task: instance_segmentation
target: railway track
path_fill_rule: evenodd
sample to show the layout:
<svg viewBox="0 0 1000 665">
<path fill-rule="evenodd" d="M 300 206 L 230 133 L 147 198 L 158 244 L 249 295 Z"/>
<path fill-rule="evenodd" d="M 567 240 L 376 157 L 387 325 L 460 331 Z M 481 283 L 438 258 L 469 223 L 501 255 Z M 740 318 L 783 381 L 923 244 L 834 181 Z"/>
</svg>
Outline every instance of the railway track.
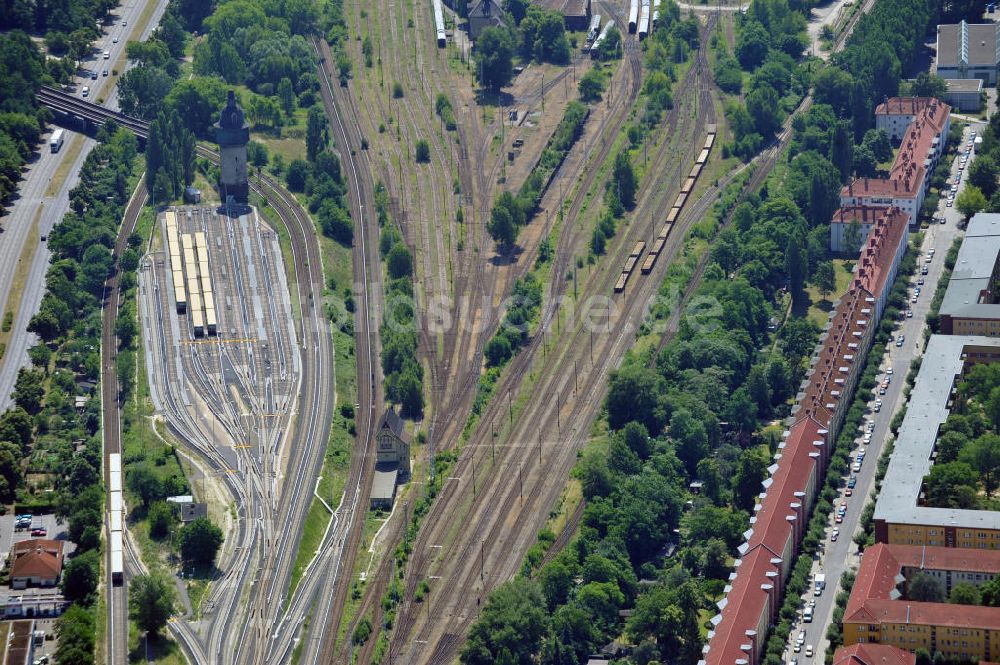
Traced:
<svg viewBox="0 0 1000 665">
<path fill-rule="evenodd" d="M 490 496 L 473 503 L 469 482 L 475 483 L 475 472 L 471 470 L 479 463 L 491 468 L 484 473 L 480 471 L 480 478 L 502 474 L 513 475 L 510 449 L 518 448 L 525 459 L 534 447 L 526 442 L 534 437 L 532 432 L 526 437 L 521 422 L 546 423 L 553 430 L 551 396 L 555 394 L 556 410 L 563 411 L 568 407 L 560 399 L 567 396 L 569 375 L 575 376 L 580 365 L 588 365 L 588 359 L 580 357 L 589 344 L 578 330 L 577 336 L 570 344 L 562 345 L 564 358 L 569 347 L 575 349 L 572 364 L 567 360 L 565 366 L 566 372 L 554 372 L 555 387 L 538 385 L 534 387 L 538 394 L 548 395 L 548 419 L 542 417 L 537 410 L 546 408 L 533 401 L 527 409 L 533 413 L 521 413 L 517 424 L 510 426 L 515 434 L 501 439 L 518 442 L 507 446 L 501 446 L 499 454 L 493 452 L 490 445 L 483 442 L 482 437 L 492 435 L 479 428 L 479 437 L 473 435 L 474 445 L 469 445 L 452 474 L 462 480 L 446 484 L 436 504 L 415 545 L 410 577 L 410 587 L 423 576 L 424 566 L 433 567 L 437 562 L 429 559 L 427 543 L 442 542 L 450 534 L 454 536 L 458 527 L 465 533 L 474 527 L 484 543 L 495 542 L 506 534 L 534 534 L 535 530 L 527 526 L 533 515 L 544 514 L 544 507 L 554 499 L 548 486 L 553 485 L 542 480 L 567 475 L 576 456 L 564 454 L 552 464 L 557 464 L 559 468 L 554 468 L 546 461 L 544 471 L 538 471 L 533 484 L 529 473 L 528 482 L 524 482 L 525 467 L 518 466 L 519 483 L 506 482 L 507 490 L 497 489 L 494 483 L 478 489 L 478 493 Z M 430 619 L 421 619 L 419 607 L 415 609 L 409 595 L 396 619 L 396 643 L 404 642 L 404 649 L 392 651 L 407 658 L 409 662 L 423 662 L 424 653 L 415 653 L 413 648 L 406 655 L 405 642 L 412 637 L 414 646 L 418 637 L 413 632 L 422 622 L 449 623 L 448 627 L 441 627 L 445 635 L 463 635 L 472 619 L 468 610 L 462 615 L 449 612 L 449 606 L 435 614 L 430 608 L 425 614 Z M 600 404 L 599 393 L 594 392 L 611 366 L 607 362 L 607 356 L 598 352 L 595 357 L 602 358 L 595 363 L 592 357 L 589 361 L 592 370 L 596 365 L 601 379 L 595 382 L 589 377 L 582 380 L 582 385 L 590 387 L 591 396 L 581 402 L 576 381 L 573 381 L 574 403 L 581 403 L 595 410 Z M 448 589 L 461 589 L 467 593 L 472 589 L 483 589 L 477 596 L 482 600 L 488 590 L 485 578 L 493 576 L 480 573 L 481 587 L 476 587 L 475 572 L 466 567 L 461 572 L 460 581 L 451 578 L 447 584 Z M 522 376 L 536 361 L 543 336 L 537 335 L 526 350 L 515 359 L 515 364 L 524 363 L 520 368 L 515 367 L 508 376 Z M 435 648 L 429 662 L 446 662 L 456 654 L 458 642 L 451 637 L 442 637 Z M 520 560 L 512 552 L 523 552 L 530 543 L 531 537 L 525 535 L 519 547 L 511 548 L 509 541 L 503 544 L 505 566 L 516 568 Z M 475 552 L 470 550 L 470 541 L 474 546 L 476 535 L 464 538 L 465 550 L 452 556 L 452 560 L 476 562 Z M 612 273 L 606 270 L 594 272 L 590 281 L 603 280 L 608 287 L 613 279 Z M 619 243 L 623 245 L 630 243 L 639 232 L 639 225 L 632 225 Z M 615 334 L 615 346 L 621 351 L 628 336 L 626 328 L 622 328 L 621 334 Z M 557 414 L 555 418 L 556 444 L 543 447 L 559 449 L 558 438 L 562 420 Z M 542 463 L 543 436 L 538 441 L 540 468 Z M 518 523 L 512 527 L 510 518 L 502 519 L 504 515 L 517 515 Z M 470 520 L 470 511 L 477 510 L 476 521 Z M 496 401 L 489 407 L 495 412 L 498 408 Z M 490 557 L 483 552 L 479 555 L 488 562 Z M 543 327 L 552 320 L 543 316 Z M 441 517 L 433 515 L 436 509 L 441 510 Z M 651 282 L 645 281 L 645 288 L 649 291 Z M 556 279 L 562 286 L 565 290 L 565 281 Z M 520 487 L 528 488 L 526 497 Z M 456 504 L 452 509 L 444 508 L 450 504 Z M 676 239 L 672 250 L 678 249 Z M 496 392 L 502 397 L 502 388 Z M 565 448 L 571 450 L 572 446 L 565 444 Z M 486 414 L 482 422 L 490 419 Z M 639 91 L 636 82 L 633 89 Z M 688 226 L 694 220 L 689 217 Z M 420 538 L 426 538 L 421 546 Z M 428 603 L 434 605 L 433 597 Z M 493 492 L 501 495 L 494 498 Z M 534 506 L 533 510 L 523 506 Z M 440 518 L 445 515 L 452 519 Z"/>
<path fill-rule="evenodd" d="M 118 347 L 118 339 L 114 329 L 121 303 L 120 279 L 121 273 L 117 266 L 117 261 L 127 247 L 129 237 L 134 231 L 146 197 L 143 173 L 139 178 L 139 183 L 126 208 L 122 224 L 116 239 L 113 256 L 116 261 L 116 268 L 106 280 L 103 295 L 101 353 L 102 359 L 101 368 L 102 432 L 103 436 L 105 484 L 109 486 L 110 455 L 122 453 L 119 390 L 116 368 Z M 128 663 L 128 611 L 127 580 L 123 578 L 121 585 L 113 585 L 109 572 L 107 642 L 109 646 L 108 661 L 111 665 Z M 106 571 L 112 571 L 110 550 L 105 557 Z"/>
</svg>

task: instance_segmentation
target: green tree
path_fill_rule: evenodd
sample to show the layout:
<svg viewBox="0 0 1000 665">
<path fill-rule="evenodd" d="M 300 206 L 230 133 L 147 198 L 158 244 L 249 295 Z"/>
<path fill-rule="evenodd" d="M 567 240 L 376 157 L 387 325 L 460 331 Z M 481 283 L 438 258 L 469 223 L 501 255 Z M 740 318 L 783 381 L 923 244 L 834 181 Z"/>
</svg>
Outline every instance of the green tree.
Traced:
<svg viewBox="0 0 1000 665">
<path fill-rule="evenodd" d="M 756 132 L 765 137 L 772 136 L 781 125 L 780 106 L 780 101 L 776 92 L 768 84 L 761 84 L 746 96 L 746 109 L 749 114 Z"/>
<path fill-rule="evenodd" d="M 562 561 L 556 559 L 543 567 L 538 579 L 550 613 L 555 610 L 558 606 L 566 603 L 570 592 L 574 584 L 572 572 Z"/>
<path fill-rule="evenodd" d="M 65 566 L 60 584 L 63 593 L 67 600 L 89 604 L 99 582 L 100 554 L 97 550 L 90 550 L 72 558 Z"/>
<path fill-rule="evenodd" d="M 181 556 L 186 565 L 197 566 L 209 566 L 213 565 L 218 551 L 224 539 L 221 529 L 213 524 L 208 518 L 200 517 L 188 523 L 180 532 L 180 546 Z"/>
<path fill-rule="evenodd" d="M 830 160 L 837 168 L 840 173 L 841 178 L 841 182 L 847 182 L 850 176 L 854 164 L 853 145 L 853 141 L 851 135 L 850 126 L 847 121 L 843 121 L 837 123 L 833 130 L 830 151 Z"/>
<path fill-rule="evenodd" d="M 294 113 L 295 107 L 295 95 L 291 80 L 287 77 L 283 77 L 279 82 L 277 89 L 277 95 L 281 105 L 286 115 L 290 117 Z"/>
<path fill-rule="evenodd" d="M 1000 575 L 996 575 L 978 588 L 981 594 L 981 600 L 982 604 L 991 607 L 1000 607 Z"/>
<path fill-rule="evenodd" d="M 174 610 L 176 593 L 172 583 L 165 577 L 156 573 L 147 575 L 143 574 L 132 578 L 129 585 L 129 616 L 136 622 L 140 629 L 148 633 L 154 639 L 165 626 Z"/>
<path fill-rule="evenodd" d="M 635 196 L 637 188 L 637 181 L 628 153 L 627 149 L 622 149 L 616 156 L 614 164 L 611 186 L 615 188 L 618 199 L 626 209 L 632 209 L 635 204 Z"/>
<path fill-rule="evenodd" d="M 743 451 L 738 461 L 736 472 L 733 478 L 734 505 L 740 509 L 749 511 L 753 509 L 757 496 L 762 490 L 761 482 L 767 477 L 767 461 L 758 449 L 751 448 Z"/>
<path fill-rule="evenodd" d="M 987 204 L 987 200 L 982 191 L 970 184 L 965 186 L 961 193 L 957 196 L 955 204 L 958 209 L 963 215 L 967 219 L 984 209 Z"/>
<path fill-rule="evenodd" d="M 893 156 L 891 143 L 888 135 L 884 129 L 868 129 L 861 144 L 869 149 L 877 162 L 887 162 L 891 160 Z"/>
<path fill-rule="evenodd" d="M 488 231 L 495 242 L 500 246 L 501 250 L 506 250 L 513 246 L 517 235 L 517 228 L 510 212 L 507 208 L 503 207 L 494 206 L 488 226 Z"/>
<path fill-rule="evenodd" d="M 989 433 L 977 438 L 964 447 L 959 454 L 959 460 L 966 463 L 978 472 L 981 481 L 988 497 L 992 496 L 993 492 L 1000 486 L 1000 435 Z"/>
<path fill-rule="evenodd" d="M 813 282 L 825 300 L 836 288 L 836 280 L 834 264 L 830 261 L 822 261 L 816 268 L 813 278 Z"/>
<path fill-rule="evenodd" d="M 796 234 L 792 234 L 787 242 L 785 254 L 785 269 L 789 282 L 789 289 L 794 301 L 798 301 L 802 298 L 805 280 L 808 270 L 806 253 Z"/>
<path fill-rule="evenodd" d="M 289 164 L 286 176 L 286 182 L 290 190 L 294 192 L 301 192 L 305 190 L 306 182 L 309 175 L 309 167 L 308 163 L 300 159 L 295 159 Z"/>
<path fill-rule="evenodd" d="M 910 95 L 917 97 L 933 97 L 944 100 L 947 93 L 947 86 L 944 78 L 928 72 L 920 71 L 911 84 Z"/>
<path fill-rule="evenodd" d="M 978 482 L 977 474 L 972 467 L 963 462 L 953 462 L 936 464 L 931 467 L 930 473 L 924 478 L 924 487 L 928 505 L 939 507 L 964 508 L 973 508 L 977 504 L 976 495 L 976 489 Z"/>
<path fill-rule="evenodd" d="M 529 665 L 534 662 L 534 656 L 540 648 L 542 639 L 548 628 L 544 600 L 537 584 L 524 578 L 516 578 L 497 588 L 488 598 L 478 620 L 471 627 L 468 638 L 460 654 L 462 665 L 493 665 L 502 651 L 506 650 L 513 658 L 513 662 L 522 665 Z"/>
<path fill-rule="evenodd" d="M 126 473 L 126 484 L 129 490 L 139 498 L 144 508 L 148 509 L 153 502 L 164 498 L 165 494 L 162 483 L 159 477 L 147 464 L 143 463 L 131 466 Z"/>
<path fill-rule="evenodd" d="M 174 514 L 169 504 L 164 501 L 156 501 L 149 508 L 148 513 L 149 535 L 155 540 L 161 540 L 167 537 L 169 534 L 174 522 Z"/>
<path fill-rule="evenodd" d="M 91 665 L 94 661 L 95 637 L 95 624 L 93 612 L 87 609 L 78 603 L 72 603 L 58 620 L 56 631 L 58 638 L 58 644 L 55 655 L 55 662 L 61 665 Z"/>
<path fill-rule="evenodd" d="M 580 79 L 579 86 L 580 100 L 587 102 L 599 101 L 604 89 L 604 81 L 603 77 L 598 71 L 591 69 Z"/>
<path fill-rule="evenodd" d="M 307 161 L 314 162 L 318 154 L 324 150 L 328 142 L 328 125 L 325 114 L 320 106 L 316 105 L 309 108 L 307 116 L 306 146 L 307 150 Z"/>
<path fill-rule="evenodd" d="M 44 386 L 45 374 L 38 370 L 21 368 L 18 373 L 12 396 L 17 406 L 30 414 L 39 413 L 45 393 Z"/>
<path fill-rule="evenodd" d="M 387 257 L 386 262 L 388 273 L 391 279 L 397 279 L 406 277 L 412 274 L 412 256 L 405 244 L 401 242 L 397 242 L 390 251 Z"/>
<path fill-rule="evenodd" d="M 967 582 L 957 582 L 952 588 L 948 598 L 948 602 L 953 604 L 974 605 L 980 605 L 982 601 L 981 595 L 979 590 L 974 584 Z"/>
<path fill-rule="evenodd" d="M 968 170 L 968 183 L 974 186 L 980 190 L 985 198 L 990 199 L 998 190 L 997 179 L 998 167 L 997 163 L 991 155 L 988 154 L 979 155 L 972 162 Z"/>
<path fill-rule="evenodd" d="M 742 67 L 746 70 L 752 70 L 761 65 L 767 57 L 770 38 L 766 29 L 761 23 L 755 20 L 747 20 L 739 31 L 735 48 L 735 54 Z"/>
<path fill-rule="evenodd" d="M 424 139 L 420 139 L 416 141 L 415 148 L 415 161 L 418 163 L 429 163 L 430 159 L 430 150 L 428 142 Z"/>
<path fill-rule="evenodd" d="M 487 27 L 480 34 L 475 46 L 479 68 L 479 77 L 481 85 L 490 90 L 496 92 L 510 81 L 513 73 L 513 64 L 514 46 L 513 39 L 508 30 L 494 27 Z"/>
<path fill-rule="evenodd" d="M 260 169 L 268 165 L 269 159 L 269 154 L 266 145 L 257 141 L 251 140 L 247 146 L 247 157 L 250 164 L 254 167 Z"/>
<path fill-rule="evenodd" d="M 944 586 L 940 580 L 926 573 L 918 572 L 913 575 L 907 582 L 907 599 L 920 602 L 945 602 L 946 598 Z"/>
</svg>

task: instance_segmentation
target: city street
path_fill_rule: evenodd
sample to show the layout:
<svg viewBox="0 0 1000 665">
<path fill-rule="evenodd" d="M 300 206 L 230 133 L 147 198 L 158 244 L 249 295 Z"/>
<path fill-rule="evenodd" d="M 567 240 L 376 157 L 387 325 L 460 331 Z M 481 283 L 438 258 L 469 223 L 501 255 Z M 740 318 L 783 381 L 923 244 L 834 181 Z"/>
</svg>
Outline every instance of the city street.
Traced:
<svg viewBox="0 0 1000 665">
<path fill-rule="evenodd" d="M 799 620 L 793 627 L 786 649 L 786 663 L 796 659 L 804 665 L 823 662 L 825 653 L 830 645 L 825 635 L 832 618 L 841 578 L 845 571 L 857 569 L 861 558 L 852 537 L 860 530 L 860 517 L 866 503 L 873 497 L 877 465 L 893 416 L 904 404 L 903 389 L 910 364 L 922 351 L 924 343 L 923 333 L 933 297 L 944 268 L 945 256 L 954 239 L 961 234 L 958 225 L 962 217 L 955 207 L 946 207 L 946 199 L 942 196 L 939 212 L 946 220 L 945 225 L 933 224 L 926 230 L 918 261 L 917 274 L 912 278 L 908 297 L 912 297 L 918 280 L 924 280 L 917 302 L 907 302 L 914 315 L 900 321 L 894 333 L 894 340 L 900 335 L 905 339 L 901 347 L 890 341 L 880 364 L 878 378 L 880 385 L 887 375 L 886 371 L 890 366 L 894 370 L 885 395 L 878 395 L 878 388 L 872 390 L 866 421 L 875 422 L 870 444 L 863 444 L 863 430 L 859 431 L 851 457 L 852 465 L 859 448 L 867 449 L 852 497 L 846 498 L 844 492 L 848 478 L 844 478 L 836 505 L 847 499 L 847 511 L 842 524 L 834 524 L 835 512 L 830 515 L 825 540 L 813 565 L 813 574 L 825 573 L 826 589 L 819 598 L 813 595 L 812 580 L 801 605 L 803 609 L 815 599 L 814 620 L 809 624 Z M 812 659 L 805 657 L 805 645 L 799 654 L 792 650 L 800 630 L 806 633 L 804 644 L 813 646 L 816 651 Z M 834 526 L 840 529 L 838 540 L 832 543 L 830 537 Z M 959 172 L 957 157 L 951 167 L 952 179 Z M 874 412 L 875 398 L 881 399 L 883 404 L 879 412 Z M 930 262 L 926 263 L 930 249 L 936 250 Z M 920 270 L 926 264 L 929 274 L 921 275 Z M 981 131 L 985 123 L 972 127 Z M 958 192 L 966 183 L 964 175 Z M 965 131 L 966 140 L 970 130 Z"/>
<path fill-rule="evenodd" d="M 20 303 L 12 327 L 12 334 L 0 363 L 0 409 L 7 409 L 12 403 L 10 396 L 19 369 L 28 364 L 27 350 L 36 342 L 35 336 L 25 331 L 29 321 L 38 310 L 45 287 L 45 277 L 50 257 L 46 243 L 39 242 L 33 255 L 23 258 L 31 266 L 26 269 L 19 264 L 24 246 L 34 235 L 47 235 L 69 209 L 69 192 L 78 184 L 78 175 L 85 159 L 96 142 L 89 137 L 67 130 L 64 144 L 58 153 L 50 153 L 47 140 L 56 127 L 51 125 L 38 148 L 37 158 L 27 166 L 16 197 L 6 207 L 0 237 L 0 263 L 9 269 L 0 272 L 0 314 L 7 311 L 14 282 L 20 272 L 23 285 Z M 148 4 L 137 0 L 129 0 L 117 8 L 114 22 L 106 26 L 102 37 L 95 42 L 89 58 L 80 64 L 80 73 L 98 70 L 97 80 L 78 76 L 74 82 L 78 96 L 84 85 L 90 86 L 89 100 L 104 98 L 107 108 L 117 109 L 116 77 L 100 75 L 104 68 L 124 60 L 127 41 L 146 39 L 156 27 L 167 5 L 167 0 L 158 0 L 145 26 L 141 25 L 142 12 Z M 74 154 L 73 163 L 59 173 L 62 162 Z M 104 60 L 102 54 L 105 50 L 109 52 L 109 60 Z M 129 26 L 121 26 L 124 19 Z"/>
</svg>

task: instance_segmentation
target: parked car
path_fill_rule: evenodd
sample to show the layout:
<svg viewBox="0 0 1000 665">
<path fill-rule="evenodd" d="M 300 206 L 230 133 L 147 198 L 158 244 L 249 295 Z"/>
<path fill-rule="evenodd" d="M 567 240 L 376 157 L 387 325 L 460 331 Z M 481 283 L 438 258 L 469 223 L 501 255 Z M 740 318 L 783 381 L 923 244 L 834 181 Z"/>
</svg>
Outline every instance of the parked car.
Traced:
<svg viewBox="0 0 1000 665">
<path fill-rule="evenodd" d="M 848 487 L 853 489 L 856 485 L 857 481 L 857 477 L 855 475 L 851 475 L 848 481 Z"/>
<path fill-rule="evenodd" d="M 31 537 L 45 537 L 47 534 L 47 530 L 44 528 L 36 528 L 31 530 Z"/>
<path fill-rule="evenodd" d="M 845 496 L 849 497 L 853 495 L 853 489 L 849 487 L 845 489 Z"/>
<path fill-rule="evenodd" d="M 837 514 L 835 518 L 835 523 L 839 524 L 843 523 L 843 519 L 844 519 L 843 515 L 839 514 Z"/>
<path fill-rule="evenodd" d="M 809 644 L 810 645 L 806 645 L 805 653 L 807 657 L 812 657 L 814 652 L 813 645 Z"/>
<path fill-rule="evenodd" d="M 832 531 L 831 534 L 831 542 L 835 542 L 838 541 L 840 529 L 835 527 Z"/>
<path fill-rule="evenodd" d="M 906 316 L 907 318 L 911 318 L 913 317 L 913 313 L 912 310 L 908 309 L 906 311 Z"/>
<path fill-rule="evenodd" d="M 861 464 L 857 462 L 856 462 L 852 464 L 851 470 L 854 472 L 859 472 L 861 469 Z"/>
</svg>

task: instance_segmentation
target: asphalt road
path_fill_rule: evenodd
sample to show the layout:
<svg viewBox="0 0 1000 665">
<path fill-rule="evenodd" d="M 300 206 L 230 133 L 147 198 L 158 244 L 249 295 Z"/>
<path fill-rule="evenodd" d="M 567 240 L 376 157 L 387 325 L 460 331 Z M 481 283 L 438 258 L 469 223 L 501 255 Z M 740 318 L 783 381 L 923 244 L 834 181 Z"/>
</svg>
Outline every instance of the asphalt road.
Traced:
<svg viewBox="0 0 1000 665">
<path fill-rule="evenodd" d="M 67 130 L 63 148 L 57 153 L 51 153 L 47 144 L 50 134 L 56 127 L 51 125 L 40 146 L 34 162 L 29 164 L 18 190 L 18 197 L 5 208 L 0 237 L 0 265 L 11 267 L 18 263 L 24 244 L 29 238 L 35 217 L 40 212 L 37 234 L 48 234 L 62 219 L 69 207 L 69 192 L 77 185 L 80 168 L 96 141 L 86 136 Z M 0 361 L 0 411 L 12 404 L 10 397 L 19 369 L 29 363 L 27 351 L 36 341 L 35 335 L 26 332 L 27 323 L 38 310 L 45 288 L 45 276 L 51 255 L 46 244 L 40 242 L 30 261 L 30 267 L 24 285 L 19 308 L 12 327 L 14 332 Z M 128 39 L 144 40 L 154 30 L 167 6 L 167 0 L 152 0 L 157 3 L 145 26 L 138 24 L 147 2 L 143 0 L 128 0 L 115 11 L 116 17 L 113 24 L 106 26 L 89 59 L 81 63 L 81 71 L 101 70 L 123 57 Z M 117 93 L 113 86 L 117 78 L 98 76 L 97 80 L 85 79 L 81 76 L 76 78 L 77 96 L 86 84 L 92 89 L 87 99 L 105 98 L 105 107 L 117 109 Z M 82 141 L 82 146 L 58 190 L 48 195 L 47 191 L 60 165 L 74 147 Z M 6 312 L 16 270 L 0 270 L 0 312 Z M 109 50 L 109 60 L 104 60 L 101 53 Z M 122 27 L 122 21 L 128 21 L 128 26 Z"/>
<path fill-rule="evenodd" d="M 892 380 L 884 396 L 873 389 L 866 418 L 875 423 L 871 444 L 864 444 L 859 431 L 852 459 L 860 446 L 867 450 L 852 498 L 844 497 L 845 478 L 836 506 L 846 499 L 848 507 L 843 524 L 836 525 L 831 512 L 825 540 L 813 565 L 813 574 L 824 572 L 828 586 L 821 596 L 815 597 L 811 586 L 801 600 L 803 609 L 811 600 L 816 602 L 813 623 L 800 622 L 794 625 L 786 647 L 786 662 L 796 659 L 803 665 L 822 662 L 830 645 L 824 636 L 831 622 L 841 578 L 846 571 L 858 569 L 861 558 L 852 537 L 860 530 L 860 516 L 869 498 L 874 496 L 877 462 L 889 433 L 889 425 L 894 414 L 904 405 L 903 389 L 911 361 L 921 355 L 924 344 L 923 334 L 932 299 L 944 269 L 944 258 L 955 237 L 961 234 L 957 226 L 963 216 L 953 207 L 947 207 L 943 198 L 938 211 L 947 219 L 945 225 L 931 225 L 926 232 L 918 262 L 917 274 L 912 279 L 909 292 L 911 297 L 920 277 L 924 280 L 917 303 L 907 302 L 914 315 L 898 325 L 894 335 L 903 334 L 904 342 L 901 347 L 889 344 L 880 364 L 879 381 L 886 378 L 886 368 L 893 367 Z M 800 654 L 793 651 L 794 642 L 800 630 L 806 631 L 805 645 L 813 645 L 817 650 L 812 658 L 805 657 L 805 646 Z M 919 275 L 931 248 L 936 252 L 928 265 L 928 275 Z M 839 527 L 840 535 L 836 542 L 829 541 L 833 526 Z M 884 404 L 878 413 L 873 410 L 875 398 L 880 398 Z M 951 168 L 953 177 L 957 172 L 957 158 Z M 959 192 L 966 184 L 963 176 Z"/>
</svg>

